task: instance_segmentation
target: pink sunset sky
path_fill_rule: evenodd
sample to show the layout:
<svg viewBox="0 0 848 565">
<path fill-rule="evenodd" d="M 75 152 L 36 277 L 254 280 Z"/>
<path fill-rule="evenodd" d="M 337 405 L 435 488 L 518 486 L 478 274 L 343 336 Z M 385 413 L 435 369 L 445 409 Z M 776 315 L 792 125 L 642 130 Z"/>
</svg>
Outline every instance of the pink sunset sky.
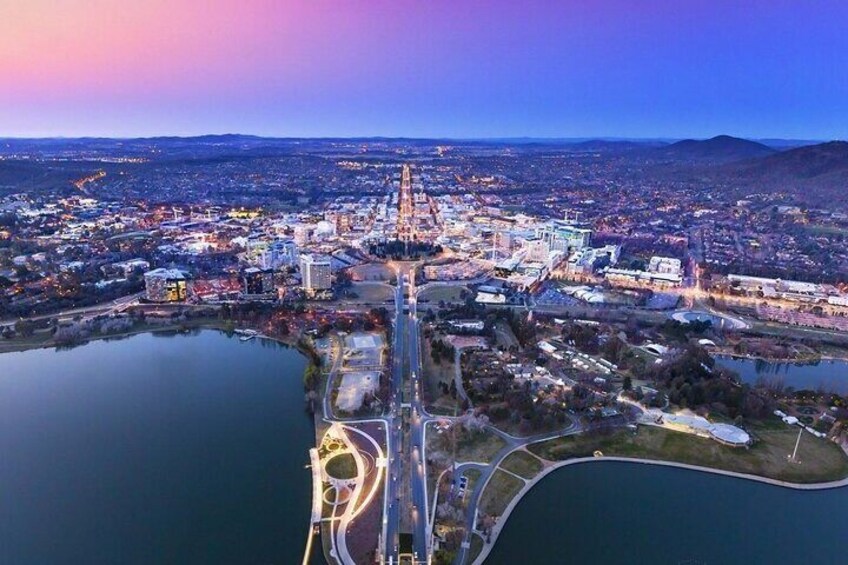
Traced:
<svg viewBox="0 0 848 565">
<path fill-rule="evenodd" d="M 742 3 L 723 0 L 562 1 L 258 0 L 0 0 L 0 136 L 199 134 L 233 132 L 288 136 L 377 135 L 440 136 L 678 136 L 723 133 L 766 136 L 839 137 L 848 121 L 848 33 L 848 2 L 815 3 L 754 0 Z"/>
</svg>

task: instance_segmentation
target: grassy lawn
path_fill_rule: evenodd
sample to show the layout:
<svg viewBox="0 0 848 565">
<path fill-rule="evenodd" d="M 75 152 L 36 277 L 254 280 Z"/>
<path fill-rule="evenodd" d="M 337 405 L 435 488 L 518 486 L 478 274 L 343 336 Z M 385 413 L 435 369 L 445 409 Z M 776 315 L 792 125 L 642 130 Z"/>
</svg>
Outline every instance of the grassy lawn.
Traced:
<svg viewBox="0 0 848 565">
<path fill-rule="evenodd" d="M 420 292 L 418 297 L 419 301 L 423 299 L 436 304 L 440 301 L 451 302 L 463 302 L 459 295 L 464 291 L 469 291 L 465 286 L 451 286 L 439 285 L 432 287 L 427 287 Z M 425 309 L 430 306 L 427 302 L 419 307 Z"/>
<path fill-rule="evenodd" d="M 495 326 L 496 346 L 508 349 L 513 346 L 517 347 L 519 343 L 514 333 L 508 324 L 500 320 Z"/>
<path fill-rule="evenodd" d="M 658 357 L 646 351 L 640 347 L 634 346 L 629 346 L 629 352 L 632 353 L 635 357 L 640 358 L 649 366 L 655 362 Z M 646 383 L 648 381 L 643 381 Z"/>
<path fill-rule="evenodd" d="M 654 427 L 641 426 L 636 434 L 622 430 L 606 435 L 583 435 L 558 438 L 529 446 L 529 450 L 542 458 L 554 461 L 589 456 L 596 450 L 600 450 L 606 455 L 671 461 L 744 473 L 793 482 L 806 483 L 837 480 L 848 476 L 848 458 L 834 443 L 803 433 L 798 453 L 799 464 L 787 462 L 787 455 L 793 451 L 799 428 L 764 424 L 752 427 L 749 431 L 759 440 L 749 449 L 724 446 L 712 440 Z"/>
<path fill-rule="evenodd" d="M 20 336 L 10 339 L 4 339 L 0 338 L 0 353 L 20 351 L 34 348 L 38 348 L 53 345 L 53 336 L 51 330 L 40 330 L 33 333 L 33 335 L 25 337 Z"/>
<path fill-rule="evenodd" d="M 357 472 L 355 459 L 352 454 L 348 453 L 334 456 L 327 461 L 325 465 L 325 469 L 328 475 L 334 478 L 341 479 L 349 479 L 357 477 Z"/>
<path fill-rule="evenodd" d="M 476 534 L 472 534 L 470 543 L 470 547 L 466 555 L 466 563 L 473 563 L 476 558 L 478 557 L 482 550 L 484 545 L 484 540 L 480 535 Z"/>
<path fill-rule="evenodd" d="M 539 428 L 529 430 L 523 429 L 520 423 L 514 423 L 510 420 L 506 419 L 493 423 L 498 429 L 517 437 L 525 437 L 538 434 L 558 431 L 568 429 L 572 424 L 572 419 L 566 416 L 562 423 L 557 423 L 552 427 L 543 426 Z"/>
<path fill-rule="evenodd" d="M 453 565 L 456 555 L 456 551 L 449 551 L 443 548 L 440 548 L 434 552 L 432 561 L 433 565 Z"/>
<path fill-rule="evenodd" d="M 470 462 L 489 463 L 494 457 L 506 444 L 500 437 L 489 432 L 482 432 L 470 436 L 464 432 L 457 443 L 456 458 L 457 463 Z M 445 454 L 449 457 L 451 453 L 449 439 L 443 435 L 451 433 L 437 434 L 434 427 L 430 427 L 427 434 L 426 451 L 429 457 L 432 452 L 440 452 Z M 427 465 L 427 472 L 428 492 L 432 495 L 436 485 L 436 480 L 444 468 L 433 465 Z M 481 471 L 474 469 L 469 469 L 465 473 L 471 483 L 479 477 Z"/>
<path fill-rule="evenodd" d="M 441 438 L 438 435 L 434 426 L 430 425 L 427 431 L 425 445 L 425 452 L 429 458 L 433 451 L 439 451 L 443 445 Z M 428 496 L 432 496 L 436 488 L 436 482 L 445 467 L 442 465 L 437 465 L 428 463 L 426 467 L 427 481 L 427 488 Z"/>
<path fill-rule="evenodd" d="M 392 280 L 394 276 L 394 272 L 391 268 L 384 264 L 378 263 L 367 263 L 352 267 L 350 271 L 354 279 L 365 281 L 388 281 Z"/>
<path fill-rule="evenodd" d="M 487 463 L 492 461 L 493 458 L 507 443 L 499 436 L 487 431 L 471 434 L 457 434 L 460 438 L 457 443 L 457 461 L 464 462 L 470 462 L 468 461 Z"/>
<path fill-rule="evenodd" d="M 535 476 L 542 470 L 543 466 L 542 462 L 535 456 L 523 450 L 519 450 L 512 453 L 501 463 L 500 467 L 527 479 L 531 479 Z"/>
<path fill-rule="evenodd" d="M 357 302 L 380 303 L 394 299 L 394 289 L 386 284 L 369 282 L 353 283 L 350 290 L 358 296 Z"/>
<path fill-rule="evenodd" d="M 455 408 L 456 404 L 451 397 L 443 397 L 428 405 L 426 407 L 427 412 L 435 416 L 452 416 L 460 414 L 462 410 L 458 408 Z"/>
<path fill-rule="evenodd" d="M 468 483 L 466 489 L 467 492 L 472 492 L 474 488 L 476 483 L 479 479 L 483 472 L 479 469 L 471 468 L 464 471 L 463 475 L 468 478 Z"/>
<path fill-rule="evenodd" d="M 432 400 L 428 406 L 428 411 L 439 414 L 450 415 L 454 415 L 454 408 L 458 407 L 458 401 L 449 395 L 443 395 L 439 387 L 439 383 L 443 382 L 449 386 L 454 377 L 455 366 L 452 360 L 448 362 L 434 363 L 431 354 L 431 347 L 428 339 L 423 339 L 422 361 L 426 386 L 430 397 Z"/>
<path fill-rule="evenodd" d="M 519 491 L 523 488 L 525 483 L 519 479 L 507 473 L 497 469 L 486 486 L 482 494 L 479 507 L 481 512 L 493 516 L 501 516 L 509 503 Z"/>
</svg>

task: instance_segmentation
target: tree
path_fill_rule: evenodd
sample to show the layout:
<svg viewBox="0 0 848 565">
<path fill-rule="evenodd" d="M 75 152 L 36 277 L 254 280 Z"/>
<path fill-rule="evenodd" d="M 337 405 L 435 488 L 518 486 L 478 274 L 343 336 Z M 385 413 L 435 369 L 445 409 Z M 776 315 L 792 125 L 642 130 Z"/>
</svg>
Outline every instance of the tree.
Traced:
<svg viewBox="0 0 848 565">
<path fill-rule="evenodd" d="M 35 325 L 32 321 L 26 320 L 18 320 L 15 324 L 15 332 L 23 337 L 29 337 L 33 335 L 35 330 Z"/>
<path fill-rule="evenodd" d="M 320 375 L 320 370 L 316 364 L 310 363 L 304 373 L 304 386 L 307 391 L 311 391 L 315 389 L 318 383 Z"/>
<path fill-rule="evenodd" d="M 352 278 L 350 272 L 347 270 L 341 270 L 336 274 L 336 278 L 335 280 L 337 288 L 347 288 L 352 286 Z"/>
</svg>

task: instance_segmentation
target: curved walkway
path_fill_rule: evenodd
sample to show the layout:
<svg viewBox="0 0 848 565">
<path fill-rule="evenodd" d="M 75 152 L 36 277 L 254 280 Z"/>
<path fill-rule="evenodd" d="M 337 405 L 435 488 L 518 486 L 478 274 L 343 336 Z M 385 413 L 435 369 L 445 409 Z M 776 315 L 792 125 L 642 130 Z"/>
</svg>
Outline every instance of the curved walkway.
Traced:
<svg viewBox="0 0 848 565">
<path fill-rule="evenodd" d="M 728 322 L 732 330 L 741 330 L 750 328 L 751 326 L 741 318 L 709 308 L 702 310 L 681 310 L 673 312 L 670 317 L 675 321 L 686 324 L 691 321 L 685 317 L 689 314 L 699 315 L 704 314 L 715 318 L 719 318 Z"/>
<path fill-rule="evenodd" d="M 474 565 L 481 565 L 496 543 L 500 533 L 514 508 L 535 484 L 552 472 L 561 468 L 571 465 L 588 463 L 617 462 L 653 465 L 678 468 L 693 471 L 715 474 L 732 478 L 754 481 L 774 486 L 798 490 L 813 491 L 848 487 L 848 477 L 837 481 L 804 484 L 788 482 L 759 476 L 668 461 L 621 457 L 609 456 L 589 457 L 571 459 L 554 463 L 544 469 L 535 477 L 527 482 L 518 494 L 512 499 L 492 529 L 492 542 L 484 545 L 482 551 L 474 561 Z"/>
<path fill-rule="evenodd" d="M 473 405 L 465 390 L 462 377 L 461 364 L 462 347 L 455 347 L 454 366 L 454 381 L 457 393 L 461 398 L 468 403 L 469 408 L 473 408 Z"/>
<path fill-rule="evenodd" d="M 355 518 L 357 505 L 363 491 L 365 480 L 365 465 L 361 455 L 355 445 L 347 436 L 347 428 L 339 424 L 332 424 L 338 427 L 336 431 L 348 447 L 349 451 L 353 456 L 356 463 L 357 475 L 355 481 L 356 486 L 353 490 L 350 498 L 345 506 L 345 510 L 339 522 L 336 533 L 336 541 L 337 557 L 341 563 L 355 563 L 348 552 L 346 535 L 350 522 Z"/>
</svg>

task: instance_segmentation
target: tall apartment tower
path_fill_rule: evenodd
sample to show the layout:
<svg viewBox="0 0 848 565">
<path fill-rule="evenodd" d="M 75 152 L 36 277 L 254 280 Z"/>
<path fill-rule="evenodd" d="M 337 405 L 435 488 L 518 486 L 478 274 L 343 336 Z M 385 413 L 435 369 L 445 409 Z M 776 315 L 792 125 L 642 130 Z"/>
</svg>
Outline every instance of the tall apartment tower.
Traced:
<svg viewBox="0 0 848 565">
<path fill-rule="evenodd" d="M 309 295 L 315 294 L 316 292 L 331 289 L 332 283 L 331 258 L 315 254 L 303 254 L 300 258 L 300 263 L 303 289 Z"/>
</svg>

